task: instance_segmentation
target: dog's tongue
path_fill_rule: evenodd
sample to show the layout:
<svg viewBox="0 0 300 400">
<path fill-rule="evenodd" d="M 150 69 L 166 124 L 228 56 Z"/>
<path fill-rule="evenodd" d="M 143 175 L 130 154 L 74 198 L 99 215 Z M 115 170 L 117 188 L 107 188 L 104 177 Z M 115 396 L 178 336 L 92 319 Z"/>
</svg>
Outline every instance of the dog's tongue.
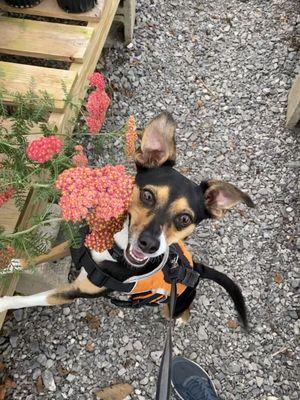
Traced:
<svg viewBox="0 0 300 400">
<path fill-rule="evenodd" d="M 130 249 L 133 256 L 140 261 L 144 261 L 146 258 L 142 252 L 138 249 L 133 246 L 132 247 L 131 249 Z"/>
</svg>

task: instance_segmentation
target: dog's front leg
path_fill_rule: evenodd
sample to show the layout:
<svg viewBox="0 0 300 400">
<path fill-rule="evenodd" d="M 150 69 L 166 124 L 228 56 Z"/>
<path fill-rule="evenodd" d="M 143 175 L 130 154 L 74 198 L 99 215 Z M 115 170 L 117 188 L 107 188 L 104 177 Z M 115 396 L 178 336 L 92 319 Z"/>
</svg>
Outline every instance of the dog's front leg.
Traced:
<svg viewBox="0 0 300 400">
<path fill-rule="evenodd" d="M 0 312 L 2 312 L 11 309 L 15 309 L 38 306 L 46 306 L 66 304 L 71 303 L 74 299 L 82 297 L 95 297 L 106 290 L 104 287 L 99 288 L 91 283 L 86 276 L 85 271 L 79 275 L 79 277 L 72 283 L 58 288 L 32 295 L 26 296 L 7 296 L 0 298 Z"/>
</svg>

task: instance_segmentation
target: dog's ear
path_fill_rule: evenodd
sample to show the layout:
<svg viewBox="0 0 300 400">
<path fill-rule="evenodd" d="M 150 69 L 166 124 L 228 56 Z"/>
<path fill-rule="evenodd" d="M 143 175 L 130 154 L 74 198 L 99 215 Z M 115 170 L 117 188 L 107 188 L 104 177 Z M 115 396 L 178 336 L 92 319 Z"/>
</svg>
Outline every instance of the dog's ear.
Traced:
<svg viewBox="0 0 300 400">
<path fill-rule="evenodd" d="M 209 180 L 200 184 L 204 190 L 204 196 L 205 206 L 210 215 L 214 218 L 221 219 L 227 211 L 232 208 L 236 205 L 241 202 L 245 203 L 249 207 L 255 207 L 254 203 L 248 195 L 237 188 L 233 185 L 229 183 L 221 181 L 215 180 Z"/>
<path fill-rule="evenodd" d="M 138 165 L 148 168 L 157 167 L 162 165 L 168 162 L 169 164 L 174 165 L 176 157 L 176 153 L 175 134 L 176 124 L 171 115 L 167 112 L 163 112 L 150 122 L 145 128 L 142 137 L 140 149 L 135 153 L 135 160 Z"/>
</svg>

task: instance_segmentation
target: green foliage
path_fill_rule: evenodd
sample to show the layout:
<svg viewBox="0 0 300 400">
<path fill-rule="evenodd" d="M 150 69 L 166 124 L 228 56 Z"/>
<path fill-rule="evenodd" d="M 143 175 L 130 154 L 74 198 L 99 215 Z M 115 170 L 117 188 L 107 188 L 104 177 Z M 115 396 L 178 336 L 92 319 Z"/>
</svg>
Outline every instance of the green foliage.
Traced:
<svg viewBox="0 0 300 400">
<path fill-rule="evenodd" d="M 74 248 L 78 248 L 81 247 L 82 243 L 82 238 L 80 232 L 81 224 L 67 221 L 62 221 L 61 226 L 62 229 L 64 234 L 65 239 L 69 241 L 70 247 Z"/>
</svg>

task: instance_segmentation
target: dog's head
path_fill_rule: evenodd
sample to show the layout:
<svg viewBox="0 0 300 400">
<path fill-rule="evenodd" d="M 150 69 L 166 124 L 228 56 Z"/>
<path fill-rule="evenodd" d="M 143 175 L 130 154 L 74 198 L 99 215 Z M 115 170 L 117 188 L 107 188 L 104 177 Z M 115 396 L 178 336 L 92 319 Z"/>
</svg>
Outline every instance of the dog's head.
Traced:
<svg viewBox="0 0 300 400">
<path fill-rule="evenodd" d="M 214 180 L 208 180 L 198 185 L 185 177 L 173 168 L 176 156 L 175 133 L 176 124 L 170 114 L 163 112 L 148 124 L 143 132 L 140 149 L 136 152 L 135 157 L 137 172 L 132 202 L 129 211 L 129 243 L 124 253 L 127 262 L 137 267 L 144 265 L 150 257 L 156 257 L 164 253 L 169 245 L 184 239 L 190 235 L 201 221 L 207 218 L 222 218 L 226 212 L 240 202 L 244 202 L 250 207 L 255 207 L 249 196 L 230 184 L 225 182 Z"/>
</svg>

